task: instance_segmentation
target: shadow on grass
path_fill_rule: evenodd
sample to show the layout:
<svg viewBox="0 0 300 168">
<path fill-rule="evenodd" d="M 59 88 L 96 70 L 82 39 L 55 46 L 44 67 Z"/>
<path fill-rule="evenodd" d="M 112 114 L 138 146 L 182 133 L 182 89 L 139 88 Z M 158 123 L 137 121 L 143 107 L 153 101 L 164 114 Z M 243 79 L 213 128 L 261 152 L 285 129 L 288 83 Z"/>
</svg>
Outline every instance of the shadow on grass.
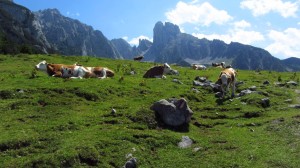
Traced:
<svg viewBox="0 0 300 168">
<path fill-rule="evenodd" d="M 226 97 L 224 98 L 217 98 L 215 102 L 219 105 L 223 105 L 225 101 L 227 101 L 233 98 L 229 97 Z"/>
</svg>

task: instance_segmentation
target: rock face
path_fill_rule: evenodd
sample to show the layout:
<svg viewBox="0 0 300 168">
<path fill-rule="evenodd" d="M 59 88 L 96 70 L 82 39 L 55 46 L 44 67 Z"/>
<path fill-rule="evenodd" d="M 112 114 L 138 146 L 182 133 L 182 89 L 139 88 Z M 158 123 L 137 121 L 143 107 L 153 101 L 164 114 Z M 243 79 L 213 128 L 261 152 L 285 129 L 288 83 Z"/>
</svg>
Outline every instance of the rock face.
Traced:
<svg viewBox="0 0 300 168">
<path fill-rule="evenodd" d="M 42 32 L 44 32 L 46 38 L 50 44 L 53 49 L 60 52 L 60 54 L 67 55 L 82 55 L 97 56 L 113 58 L 122 58 L 118 52 L 113 46 L 111 42 L 103 35 L 101 31 L 95 30 L 90 26 L 85 25 L 77 20 L 62 16 L 57 9 L 46 9 L 48 10 L 39 11 L 35 13 L 35 15 L 41 23 L 42 27 Z"/>
<path fill-rule="evenodd" d="M 0 53 L 16 53 L 20 51 L 19 47 L 25 47 L 30 48 L 33 52 L 42 53 L 46 53 L 50 51 L 50 45 L 46 38 L 41 30 L 41 24 L 32 12 L 26 8 L 22 6 L 15 4 L 11 1 L 6 1 L 2 0 L 0 3 Z"/>
<path fill-rule="evenodd" d="M 139 44 L 137 48 L 136 46 L 131 47 L 129 43 L 123 39 L 119 38 L 121 39 L 112 39 L 111 41 L 114 46 L 123 58 L 126 59 L 132 60 L 133 58 L 137 56 L 144 55 L 152 45 L 152 42 L 149 41 L 145 39 L 139 40 Z"/>
<path fill-rule="evenodd" d="M 163 99 L 153 104 L 150 108 L 151 110 L 155 111 L 158 117 L 158 119 L 162 121 L 166 124 L 170 126 L 179 126 L 184 124 L 188 124 L 190 122 L 193 111 L 189 108 L 185 99 L 183 98 L 182 98 L 178 100 L 177 99 L 173 99 L 167 100 Z"/>
<path fill-rule="evenodd" d="M 291 71 L 300 71 L 300 60 L 299 58 L 291 57 L 292 58 L 288 58 L 283 60 L 282 61 L 285 66 L 287 66 L 287 69 Z"/>
<path fill-rule="evenodd" d="M 62 16 L 57 9 L 50 9 L 39 11 L 34 13 L 24 7 L 11 2 L 2 0 L 0 3 L 0 24 L 1 22 L 0 31 L 0 44 L 1 53 L 16 53 L 24 46 L 36 53 L 57 53 L 65 55 L 87 55 L 122 59 L 118 51 L 113 46 L 111 42 L 98 30 L 93 30 L 93 28 L 82 23 L 77 20 Z"/>
<path fill-rule="evenodd" d="M 153 40 L 153 45 L 145 55 L 145 60 L 160 62 L 176 63 L 184 66 L 188 66 L 192 63 L 209 64 L 210 66 L 212 62 L 217 62 L 224 61 L 229 64 L 238 69 L 248 69 L 246 70 L 264 69 L 282 71 L 286 71 L 285 65 L 278 59 L 274 57 L 269 53 L 265 50 L 251 46 L 233 42 L 229 44 L 224 43 L 223 41 L 217 40 L 210 41 L 206 39 L 199 39 L 189 34 L 181 33 L 178 26 L 167 22 L 164 24 L 161 22 L 157 22 L 153 30 L 154 37 Z"/>
</svg>

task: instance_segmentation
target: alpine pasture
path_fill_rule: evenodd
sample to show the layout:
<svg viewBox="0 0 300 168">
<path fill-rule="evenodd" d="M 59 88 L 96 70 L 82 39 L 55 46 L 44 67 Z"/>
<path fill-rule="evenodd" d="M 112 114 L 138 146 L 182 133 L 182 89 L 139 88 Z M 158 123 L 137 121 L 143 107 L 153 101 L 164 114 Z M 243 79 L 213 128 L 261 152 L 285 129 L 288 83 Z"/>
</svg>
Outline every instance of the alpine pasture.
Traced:
<svg viewBox="0 0 300 168">
<path fill-rule="evenodd" d="M 77 56 L 45 55 L 0 55 L 0 167 L 121 167 L 131 158 L 136 158 L 138 167 L 165 167 L 274 167 L 299 167 L 300 161 L 300 111 L 298 107 L 300 101 L 299 72 L 285 72 L 238 70 L 237 82 L 242 82 L 236 89 L 236 95 L 248 88 L 255 88 L 256 92 L 231 99 L 229 93 L 225 99 L 216 98 L 214 92 L 209 88 L 198 86 L 193 86 L 193 81 L 197 76 L 204 77 L 214 82 L 218 79 L 221 68 L 209 67 L 205 70 L 194 70 L 188 67 L 170 66 L 179 71 L 179 75 L 167 75 L 167 79 L 146 79 L 141 76 L 155 63 L 138 62 L 127 60 L 116 60 L 100 58 Z M 105 66 L 115 71 L 115 77 L 100 80 L 95 78 L 85 79 L 67 79 L 51 77 L 34 69 L 34 65 L 43 60 L 54 63 L 74 64 L 75 62 L 87 66 Z M 155 102 L 165 98 L 186 98 L 193 115 L 189 124 L 185 129 L 167 127 L 159 123 L 150 107 Z M 178 144 L 184 136 L 188 136 L 193 142 L 189 148 L 179 148 Z M 270 101 L 268 106 L 264 106 L 260 101 L 266 97 Z M 298 82 L 297 86 L 285 84 L 290 81 Z M 270 84 L 263 84 L 266 80 Z M 110 112 L 115 108 L 115 113 Z"/>
</svg>

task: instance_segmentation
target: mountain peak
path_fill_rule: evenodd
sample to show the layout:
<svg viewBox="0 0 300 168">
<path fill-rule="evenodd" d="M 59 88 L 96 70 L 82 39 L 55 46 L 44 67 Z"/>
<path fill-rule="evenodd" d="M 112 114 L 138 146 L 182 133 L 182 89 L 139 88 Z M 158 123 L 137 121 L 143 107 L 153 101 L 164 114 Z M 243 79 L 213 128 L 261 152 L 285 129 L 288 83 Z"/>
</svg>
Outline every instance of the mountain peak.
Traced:
<svg viewBox="0 0 300 168">
<path fill-rule="evenodd" d="M 61 15 L 60 11 L 58 9 L 55 8 L 51 9 L 39 10 L 38 13 L 46 14 L 55 15 Z"/>
<path fill-rule="evenodd" d="M 181 33 L 179 28 L 178 26 L 174 24 L 169 22 L 165 22 L 165 24 L 164 24 L 160 21 L 156 23 L 154 28 L 153 30 L 154 34 L 153 39 L 153 43 L 159 45 L 159 46 L 163 46 L 167 43 L 168 43 L 174 39 L 175 39 L 177 35 Z"/>
</svg>

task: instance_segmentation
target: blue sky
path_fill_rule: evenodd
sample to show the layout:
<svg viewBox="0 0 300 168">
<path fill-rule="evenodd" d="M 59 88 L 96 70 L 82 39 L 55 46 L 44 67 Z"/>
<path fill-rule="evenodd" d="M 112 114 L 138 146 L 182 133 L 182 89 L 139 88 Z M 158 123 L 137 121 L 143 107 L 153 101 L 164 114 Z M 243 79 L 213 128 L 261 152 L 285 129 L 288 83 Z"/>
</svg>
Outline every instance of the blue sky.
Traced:
<svg viewBox="0 0 300 168">
<path fill-rule="evenodd" d="M 265 49 L 277 58 L 284 59 L 290 57 L 300 57 L 300 0 L 231 0 L 229 1 L 221 0 L 123 0 L 22 0 L 14 0 L 15 3 L 22 5 L 33 11 L 43 10 L 49 8 L 56 8 L 65 16 L 76 19 L 88 25 L 91 25 L 94 29 L 102 31 L 105 36 L 109 39 L 118 38 L 123 38 L 133 45 L 137 45 L 139 38 L 152 40 L 153 36 L 153 27 L 157 21 L 171 22 L 179 26 L 182 32 L 190 34 L 199 38 L 216 39 L 222 40 L 229 44 L 232 41 L 251 45 Z"/>
</svg>

